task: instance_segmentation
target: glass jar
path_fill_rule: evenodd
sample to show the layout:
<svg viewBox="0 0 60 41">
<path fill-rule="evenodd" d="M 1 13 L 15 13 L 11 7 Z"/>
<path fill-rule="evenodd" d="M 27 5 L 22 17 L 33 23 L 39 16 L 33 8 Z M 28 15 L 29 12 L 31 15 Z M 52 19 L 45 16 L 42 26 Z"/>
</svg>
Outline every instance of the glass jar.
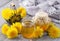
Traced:
<svg viewBox="0 0 60 41">
<path fill-rule="evenodd" d="M 33 22 L 30 20 L 23 20 L 22 25 L 23 25 L 22 32 L 23 37 L 28 38 L 32 38 L 31 35 L 33 34 L 34 28 L 35 27 Z"/>
</svg>

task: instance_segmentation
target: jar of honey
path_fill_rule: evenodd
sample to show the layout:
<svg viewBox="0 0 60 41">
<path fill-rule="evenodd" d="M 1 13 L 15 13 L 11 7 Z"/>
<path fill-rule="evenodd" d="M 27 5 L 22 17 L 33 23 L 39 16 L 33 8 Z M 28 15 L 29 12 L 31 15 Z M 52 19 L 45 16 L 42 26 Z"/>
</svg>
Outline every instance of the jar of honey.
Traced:
<svg viewBox="0 0 60 41">
<path fill-rule="evenodd" d="M 31 35 L 33 34 L 34 30 L 35 27 L 33 22 L 30 20 L 23 20 L 22 25 L 23 25 L 22 30 L 22 36 L 26 38 L 32 38 Z"/>
</svg>

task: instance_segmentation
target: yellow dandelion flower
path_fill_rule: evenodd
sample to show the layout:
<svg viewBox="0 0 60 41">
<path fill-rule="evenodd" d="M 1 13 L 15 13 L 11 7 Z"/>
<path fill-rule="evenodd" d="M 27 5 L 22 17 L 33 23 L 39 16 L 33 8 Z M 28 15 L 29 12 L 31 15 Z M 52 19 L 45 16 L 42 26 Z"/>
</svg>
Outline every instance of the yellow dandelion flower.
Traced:
<svg viewBox="0 0 60 41">
<path fill-rule="evenodd" d="M 16 38 L 18 36 L 18 32 L 16 28 L 15 27 L 11 27 L 7 32 L 7 37 L 11 39 L 14 38 Z"/>
<path fill-rule="evenodd" d="M 26 15 L 26 9 L 22 7 L 19 7 L 17 10 L 18 14 L 19 12 L 21 16 L 23 19 Z"/>
<path fill-rule="evenodd" d="M 49 24 L 45 24 L 40 27 L 45 31 L 48 29 Z"/>
<path fill-rule="evenodd" d="M 35 38 L 42 37 L 44 32 L 43 33 L 43 29 L 41 29 L 38 25 L 33 34 L 34 39 Z"/>
<path fill-rule="evenodd" d="M 5 23 L 2 27 L 2 32 L 5 36 L 7 31 L 8 31 L 9 27 L 7 24 L 6 24 Z"/>
<path fill-rule="evenodd" d="M 21 33 L 22 28 L 22 24 L 20 22 L 16 22 L 16 23 L 11 26 L 13 26 L 17 29 L 19 34 Z"/>
<path fill-rule="evenodd" d="M 9 8 L 6 8 L 2 10 L 2 17 L 7 20 L 11 18 L 10 17 L 14 14 L 14 11 L 13 10 Z"/>
<path fill-rule="evenodd" d="M 48 33 L 51 38 L 59 38 L 60 36 L 60 29 L 57 27 L 53 25 L 53 26 L 48 29 Z"/>
<path fill-rule="evenodd" d="M 27 10 L 23 9 L 21 15 L 21 16 L 23 19 L 26 15 L 26 11 Z"/>
<path fill-rule="evenodd" d="M 48 29 L 45 31 L 49 31 L 49 28 L 54 26 L 55 24 L 52 22 L 51 21 L 48 25 Z"/>
<path fill-rule="evenodd" d="M 18 8 L 17 9 L 17 13 L 21 13 L 22 12 L 22 8 L 24 7 L 20 7 Z"/>
</svg>

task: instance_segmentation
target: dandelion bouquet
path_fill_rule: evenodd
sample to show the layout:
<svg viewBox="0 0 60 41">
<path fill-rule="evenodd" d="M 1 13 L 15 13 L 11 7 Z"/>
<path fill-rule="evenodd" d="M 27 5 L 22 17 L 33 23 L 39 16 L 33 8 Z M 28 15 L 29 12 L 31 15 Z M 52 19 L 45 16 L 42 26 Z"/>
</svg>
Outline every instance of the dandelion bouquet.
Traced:
<svg viewBox="0 0 60 41">
<path fill-rule="evenodd" d="M 20 7 L 16 9 L 14 3 L 13 5 L 12 3 L 11 8 L 6 8 L 2 10 L 2 16 L 7 22 L 11 24 L 16 22 L 20 22 L 22 19 L 23 18 L 26 16 L 26 9 L 24 7 Z"/>
</svg>

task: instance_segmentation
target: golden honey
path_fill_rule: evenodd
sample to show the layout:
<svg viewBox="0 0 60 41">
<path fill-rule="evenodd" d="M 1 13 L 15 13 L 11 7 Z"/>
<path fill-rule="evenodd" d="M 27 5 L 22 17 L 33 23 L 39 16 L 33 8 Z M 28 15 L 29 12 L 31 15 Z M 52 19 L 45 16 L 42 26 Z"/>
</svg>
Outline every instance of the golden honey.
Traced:
<svg viewBox="0 0 60 41">
<path fill-rule="evenodd" d="M 33 34 L 34 28 L 34 24 L 30 21 L 26 21 L 21 24 L 23 24 L 22 33 L 23 37 L 28 38 L 32 38 L 31 35 Z"/>
</svg>

